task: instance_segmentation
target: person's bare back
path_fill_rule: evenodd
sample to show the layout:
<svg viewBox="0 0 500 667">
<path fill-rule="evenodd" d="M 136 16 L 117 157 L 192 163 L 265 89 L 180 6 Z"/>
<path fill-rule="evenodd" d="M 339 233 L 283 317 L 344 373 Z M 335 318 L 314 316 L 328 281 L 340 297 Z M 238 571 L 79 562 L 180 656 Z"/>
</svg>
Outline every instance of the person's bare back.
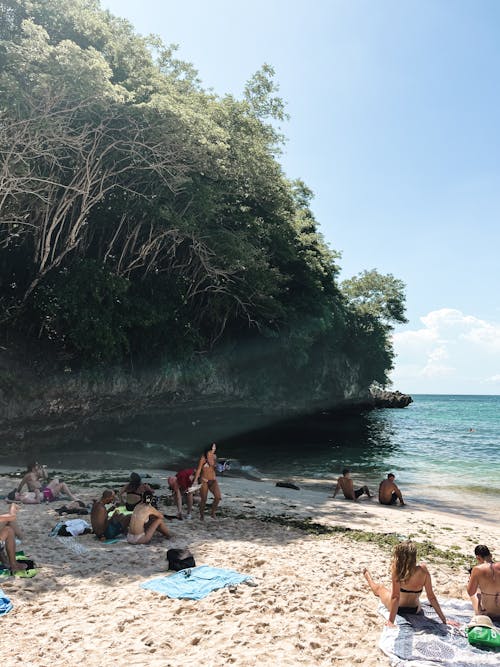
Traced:
<svg viewBox="0 0 500 667">
<path fill-rule="evenodd" d="M 399 500 L 401 505 L 405 505 L 401 492 L 395 482 L 395 476 L 393 473 L 389 473 L 386 479 L 381 482 L 379 488 L 379 503 L 386 505 L 393 505 Z"/>
<path fill-rule="evenodd" d="M 160 511 L 151 506 L 150 502 L 152 497 L 150 494 L 144 494 L 144 499 L 136 505 L 132 514 L 128 530 L 127 541 L 132 544 L 145 544 L 150 542 L 156 530 L 166 537 L 170 537 L 169 532 L 164 521 L 164 516 Z"/>
<path fill-rule="evenodd" d="M 478 545 L 475 550 L 475 554 L 479 564 L 472 568 L 469 582 L 467 587 L 467 591 L 470 596 L 476 614 L 485 614 L 493 618 L 500 618 L 500 562 L 494 562 L 488 548 L 484 545 Z"/>
<path fill-rule="evenodd" d="M 336 487 L 333 494 L 334 499 L 339 491 L 342 490 L 344 497 L 350 500 L 357 500 L 361 495 L 365 494 L 369 497 L 371 497 L 370 491 L 366 485 L 362 486 L 360 489 L 354 490 L 354 486 L 353 481 L 350 477 L 350 469 L 344 469 L 342 475 L 337 480 Z"/>
</svg>

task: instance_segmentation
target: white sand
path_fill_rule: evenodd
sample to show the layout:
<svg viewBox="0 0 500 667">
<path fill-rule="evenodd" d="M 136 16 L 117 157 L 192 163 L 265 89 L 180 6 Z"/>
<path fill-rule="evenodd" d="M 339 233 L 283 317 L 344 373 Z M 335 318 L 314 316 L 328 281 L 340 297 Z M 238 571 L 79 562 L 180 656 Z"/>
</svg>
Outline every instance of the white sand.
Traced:
<svg viewBox="0 0 500 667">
<path fill-rule="evenodd" d="M 147 665 L 153 667 L 204 665 L 278 666 L 295 665 L 388 665 L 388 659 L 376 648 L 384 621 L 377 613 L 377 600 L 367 589 L 361 570 L 365 564 L 388 584 L 389 552 L 375 544 L 359 543 L 344 535 L 313 536 L 299 530 L 259 519 L 269 514 L 311 519 L 327 525 L 341 525 L 368 531 L 414 536 L 417 541 L 430 540 L 437 546 L 471 555 L 475 544 L 485 543 L 500 556 L 500 530 L 494 516 L 468 517 L 471 512 L 445 513 L 413 505 L 404 508 L 380 506 L 375 499 L 355 502 L 329 498 L 322 487 L 297 490 L 277 488 L 271 483 L 224 477 L 220 481 L 223 497 L 221 517 L 215 522 L 171 521 L 172 540 L 155 539 L 150 546 L 133 546 L 122 542 L 104 546 L 91 535 L 77 538 L 52 538 L 47 535 L 59 518 L 53 509 L 64 502 L 23 507 L 18 516 L 25 533 L 21 548 L 42 567 L 35 579 L 8 578 L 0 581 L 0 586 L 13 602 L 14 610 L 0 619 L 0 665 L 61 666 Z M 253 576 L 258 587 L 239 585 L 236 591 L 217 590 L 201 601 L 173 600 L 139 588 L 140 583 L 166 572 L 166 548 L 188 544 L 198 563 L 233 569 Z M 448 596 L 466 599 L 466 569 L 428 562 L 439 599 Z M 75 489 L 84 501 L 98 496 L 99 489 Z M 12 479 L 0 476 L 0 495 L 14 487 Z M 166 472 L 161 472 L 162 493 L 166 493 Z M 175 514 L 174 506 L 165 508 L 166 514 Z M 80 554 L 69 548 L 78 544 Z"/>
</svg>

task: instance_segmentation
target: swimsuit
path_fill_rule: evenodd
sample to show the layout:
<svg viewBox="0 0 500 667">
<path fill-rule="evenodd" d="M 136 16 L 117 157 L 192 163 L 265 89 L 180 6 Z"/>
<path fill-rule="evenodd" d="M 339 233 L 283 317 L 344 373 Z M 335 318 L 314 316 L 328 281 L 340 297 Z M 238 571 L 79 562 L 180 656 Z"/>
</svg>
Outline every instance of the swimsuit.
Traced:
<svg viewBox="0 0 500 667">
<path fill-rule="evenodd" d="M 421 593 L 422 593 L 423 589 L 417 590 L 419 591 L 414 591 L 406 589 L 400 586 L 400 591 L 404 593 L 417 594 L 417 595 Z"/>
<path fill-rule="evenodd" d="M 418 610 L 418 606 L 413 607 L 407 606 L 402 606 L 398 608 L 398 612 L 397 613 L 401 615 L 406 614 L 416 614 Z"/>
<path fill-rule="evenodd" d="M 481 611 L 486 612 L 486 611 L 481 603 L 481 598 L 484 596 L 494 597 L 495 606 L 500 609 L 500 591 L 493 593 L 482 592 L 478 593 L 477 592 L 477 596 L 481 610 Z M 492 574 L 493 581 L 495 581 L 495 571 L 493 566 L 493 562 L 489 563 Z"/>
<path fill-rule="evenodd" d="M 130 534 L 132 533 L 127 534 L 127 542 L 131 544 L 138 544 L 141 539 L 145 536 L 145 532 L 138 534 Z"/>
<path fill-rule="evenodd" d="M 105 539 L 114 539 L 119 535 L 124 532 L 123 526 L 116 518 L 112 518 L 109 522 L 104 533 Z"/>
<path fill-rule="evenodd" d="M 42 491 L 43 497 L 46 502 L 50 502 L 56 499 L 55 498 L 55 497 L 52 490 L 48 487 L 45 487 Z"/>
<path fill-rule="evenodd" d="M 380 503 L 386 505 L 391 505 L 396 504 L 396 503 L 398 499 L 397 494 L 394 492 L 392 492 L 391 497 L 388 501 L 385 501 L 379 500 Z"/>
</svg>

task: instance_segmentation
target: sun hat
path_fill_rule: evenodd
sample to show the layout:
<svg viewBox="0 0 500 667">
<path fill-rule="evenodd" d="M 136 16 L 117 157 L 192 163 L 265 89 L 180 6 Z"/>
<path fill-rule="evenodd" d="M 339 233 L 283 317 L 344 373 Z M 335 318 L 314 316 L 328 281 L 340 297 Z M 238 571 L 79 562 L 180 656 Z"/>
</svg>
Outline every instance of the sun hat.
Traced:
<svg viewBox="0 0 500 667">
<path fill-rule="evenodd" d="M 468 628 L 479 627 L 488 627 L 494 629 L 495 627 L 490 617 L 485 615 L 474 615 L 471 619 L 467 626 Z"/>
</svg>

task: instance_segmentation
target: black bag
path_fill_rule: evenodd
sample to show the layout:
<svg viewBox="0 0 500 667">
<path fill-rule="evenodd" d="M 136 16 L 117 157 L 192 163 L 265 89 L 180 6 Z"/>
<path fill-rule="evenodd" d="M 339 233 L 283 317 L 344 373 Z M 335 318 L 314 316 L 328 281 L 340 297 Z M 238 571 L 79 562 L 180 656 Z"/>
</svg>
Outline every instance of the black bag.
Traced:
<svg viewBox="0 0 500 667">
<path fill-rule="evenodd" d="M 9 500 L 15 500 L 15 496 L 17 491 L 17 488 L 10 492 L 9 492 L 7 496 L 5 497 Z"/>
<path fill-rule="evenodd" d="M 196 567 L 196 563 L 192 554 L 187 548 L 181 549 L 176 549 L 171 548 L 167 552 L 168 569 L 178 571 L 189 568 Z"/>
</svg>

